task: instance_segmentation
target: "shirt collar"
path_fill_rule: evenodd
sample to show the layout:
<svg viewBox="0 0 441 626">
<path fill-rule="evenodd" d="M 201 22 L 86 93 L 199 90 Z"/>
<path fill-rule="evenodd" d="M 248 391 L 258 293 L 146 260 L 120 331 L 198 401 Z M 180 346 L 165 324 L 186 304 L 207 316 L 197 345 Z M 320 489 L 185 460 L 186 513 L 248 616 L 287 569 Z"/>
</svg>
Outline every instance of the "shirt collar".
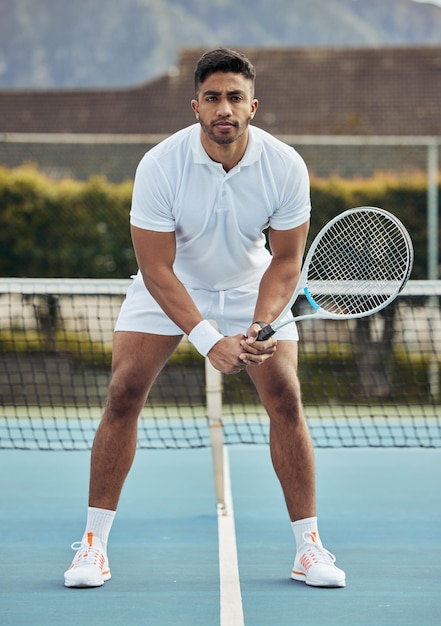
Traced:
<svg viewBox="0 0 441 626">
<path fill-rule="evenodd" d="M 240 167 L 251 165 L 259 159 L 262 148 L 261 139 L 254 127 L 250 125 L 248 128 L 248 144 L 244 155 L 242 159 L 239 163 Z M 193 127 L 191 139 L 191 146 L 195 163 L 204 164 L 213 164 L 213 162 L 206 152 L 201 141 L 201 133 L 200 124 L 196 123 Z"/>
</svg>

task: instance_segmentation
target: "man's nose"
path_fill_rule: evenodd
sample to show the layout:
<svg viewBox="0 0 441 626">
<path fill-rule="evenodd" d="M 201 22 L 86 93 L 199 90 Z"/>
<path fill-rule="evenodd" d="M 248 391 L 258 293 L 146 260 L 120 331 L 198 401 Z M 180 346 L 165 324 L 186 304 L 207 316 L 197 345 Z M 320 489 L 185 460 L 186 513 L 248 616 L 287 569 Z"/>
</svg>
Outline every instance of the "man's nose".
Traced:
<svg viewBox="0 0 441 626">
<path fill-rule="evenodd" d="M 227 98 L 220 100 L 218 105 L 217 112 L 218 117 L 227 117 L 231 116 L 232 112 L 231 105 Z"/>
</svg>

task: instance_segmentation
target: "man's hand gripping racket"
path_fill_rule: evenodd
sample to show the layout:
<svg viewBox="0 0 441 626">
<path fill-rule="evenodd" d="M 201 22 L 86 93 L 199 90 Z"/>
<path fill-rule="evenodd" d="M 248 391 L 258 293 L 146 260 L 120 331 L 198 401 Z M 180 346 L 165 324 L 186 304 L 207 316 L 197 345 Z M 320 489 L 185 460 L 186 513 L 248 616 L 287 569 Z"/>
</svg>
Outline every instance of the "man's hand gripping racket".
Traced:
<svg viewBox="0 0 441 626">
<path fill-rule="evenodd" d="M 263 341 L 287 324 L 311 318 L 340 319 L 358 318 L 374 314 L 387 306 L 397 297 L 409 278 L 413 264 L 413 247 L 409 234 L 401 222 L 391 213 L 375 207 L 360 207 L 345 211 L 326 224 L 314 239 L 305 258 L 299 281 L 291 299 L 278 317 L 259 332 L 258 340 Z M 305 295 L 313 310 L 309 313 L 281 321 L 292 307 L 300 293 Z"/>
</svg>

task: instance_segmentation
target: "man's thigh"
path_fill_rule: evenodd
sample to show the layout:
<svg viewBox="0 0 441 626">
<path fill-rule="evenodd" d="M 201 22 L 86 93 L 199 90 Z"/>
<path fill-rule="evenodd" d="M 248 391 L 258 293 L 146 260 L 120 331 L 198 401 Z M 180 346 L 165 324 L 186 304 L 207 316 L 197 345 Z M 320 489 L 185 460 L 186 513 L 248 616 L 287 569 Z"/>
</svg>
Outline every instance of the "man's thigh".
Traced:
<svg viewBox="0 0 441 626">
<path fill-rule="evenodd" d="M 296 403 L 300 401 L 300 388 L 297 375 L 298 351 L 298 342 L 290 340 L 279 340 L 277 343 L 277 348 L 274 356 L 266 361 L 262 365 L 250 366 L 247 367 L 247 371 L 256 388 L 263 403 L 268 411 L 274 406 L 278 406 L 282 402 Z"/>
<path fill-rule="evenodd" d="M 182 335 L 175 335 L 171 336 L 129 331 L 116 331 L 114 335 L 112 362 L 112 384 L 136 388 L 142 391 L 148 391 L 156 378 L 182 339 Z"/>
</svg>

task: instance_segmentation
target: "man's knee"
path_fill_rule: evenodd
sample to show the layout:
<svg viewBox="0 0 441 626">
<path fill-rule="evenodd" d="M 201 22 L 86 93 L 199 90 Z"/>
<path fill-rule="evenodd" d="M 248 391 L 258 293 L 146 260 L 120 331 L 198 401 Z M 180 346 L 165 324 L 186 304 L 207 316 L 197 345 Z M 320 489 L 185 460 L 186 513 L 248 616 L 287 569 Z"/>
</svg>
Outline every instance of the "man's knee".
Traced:
<svg viewBox="0 0 441 626">
<path fill-rule="evenodd" d="M 283 386 L 275 385 L 266 395 L 264 404 L 271 421 L 279 421 L 288 422 L 292 424 L 302 421 L 304 418 L 300 386 L 297 380 Z"/>
<path fill-rule="evenodd" d="M 109 386 L 105 412 L 108 419 L 112 419 L 116 420 L 137 417 L 145 402 L 148 391 L 146 382 L 139 378 L 115 376 L 111 380 Z"/>
</svg>

